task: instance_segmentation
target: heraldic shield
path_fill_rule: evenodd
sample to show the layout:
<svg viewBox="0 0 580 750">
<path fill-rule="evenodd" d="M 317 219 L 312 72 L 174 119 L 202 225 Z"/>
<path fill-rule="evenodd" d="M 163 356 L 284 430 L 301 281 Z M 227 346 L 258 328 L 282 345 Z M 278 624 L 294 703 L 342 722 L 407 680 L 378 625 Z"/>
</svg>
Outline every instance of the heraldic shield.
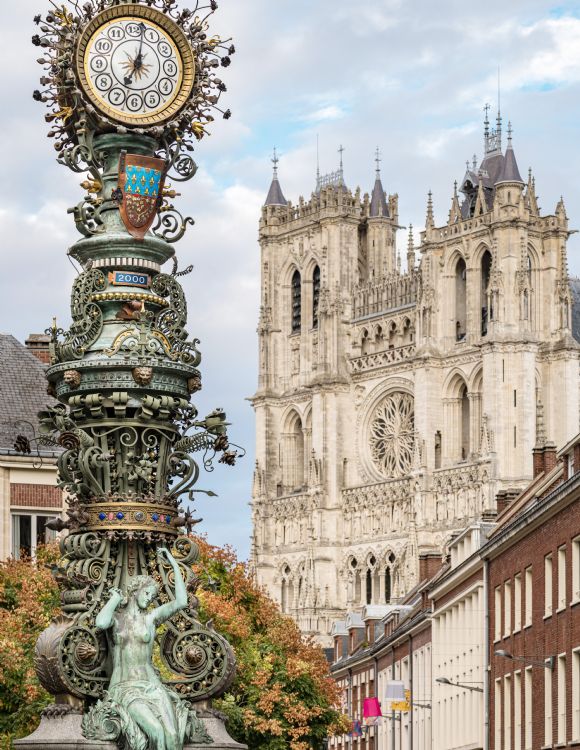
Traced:
<svg viewBox="0 0 580 750">
<path fill-rule="evenodd" d="M 119 161 L 119 184 L 120 214 L 127 229 L 132 236 L 138 239 L 144 239 L 145 235 L 155 219 L 160 204 L 166 170 L 166 162 L 161 159 L 122 152 Z"/>
</svg>

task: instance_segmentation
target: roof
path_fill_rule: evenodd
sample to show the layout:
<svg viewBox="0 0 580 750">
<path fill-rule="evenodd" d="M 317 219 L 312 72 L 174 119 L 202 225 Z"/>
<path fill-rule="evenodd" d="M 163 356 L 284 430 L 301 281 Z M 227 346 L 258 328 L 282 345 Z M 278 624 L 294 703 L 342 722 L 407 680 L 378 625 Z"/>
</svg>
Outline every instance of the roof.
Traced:
<svg viewBox="0 0 580 750">
<path fill-rule="evenodd" d="M 389 210 L 385 194 L 379 174 L 377 174 L 371 197 L 370 208 L 369 213 L 370 217 L 389 217 Z"/>
<path fill-rule="evenodd" d="M 47 405 L 57 403 L 54 399 L 47 395 L 47 382 L 45 376 L 45 365 L 13 336 L 8 334 L 0 334 L 0 359 L 2 366 L 0 381 L 0 453 L 6 453 L 14 450 L 14 442 L 17 434 L 23 434 L 30 438 L 37 432 L 37 413 Z"/>
<path fill-rule="evenodd" d="M 510 142 L 507 148 L 501 173 L 497 181 L 498 182 L 518 182 L 524 184 L 518 169 L 514 151 Z"/>
<path fill-rule="evenodd" d="M 279 182 L 276 173 L 273 177 L 264 205 L 279 205 L 283 206 L 287 205 L 287 201 L 284 196 Z"/>
</svg>

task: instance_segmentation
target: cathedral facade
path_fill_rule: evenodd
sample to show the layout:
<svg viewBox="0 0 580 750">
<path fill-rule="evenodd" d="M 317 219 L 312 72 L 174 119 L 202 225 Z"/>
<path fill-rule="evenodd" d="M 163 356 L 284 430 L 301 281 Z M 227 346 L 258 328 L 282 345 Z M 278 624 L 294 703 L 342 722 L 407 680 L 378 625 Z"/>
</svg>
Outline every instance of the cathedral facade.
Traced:
<svg viewBox="0 0 580 750">
<path fill-rule="evenodd" d="M 532 477 L 532 451 L 550 442 L 562 446 L 579 431 L 579 346 L 574 337 L 576 281 L 568 275 L 566 247 L 570 229 L 562 200 L 549 215 L 539 211 L 532 174 L 522 180 L 509 133 L 503 150 L 500 116 L 494 129 L 485 121 L 483 160 L 469 165 L 460 185 L 455 187 L 447 224 L 436 227 L 430 194 L 425 225 L 416 248 L 410 231 L 404 272 L 397 251 L 398 197 L 384 192 L 378 167 L 371 196 L 347 189 L 342 170 L 318 179 L 313 196 L 294 205 L 285 199 L 276 171 L 260 218 L 261 304 L 259 327 L 259 384 L 252 401 L 256 416 L 257 454 L 253 488 L 253 564 L 258 580 L 298 623 L 302 631 L 329 646 L 332 623 L 357 607 L 395 603 L 419 582 L 419 554 L 441 554 L 456 530 L 495 511 L 497 493 L 523 489 Z"/>
</svg>

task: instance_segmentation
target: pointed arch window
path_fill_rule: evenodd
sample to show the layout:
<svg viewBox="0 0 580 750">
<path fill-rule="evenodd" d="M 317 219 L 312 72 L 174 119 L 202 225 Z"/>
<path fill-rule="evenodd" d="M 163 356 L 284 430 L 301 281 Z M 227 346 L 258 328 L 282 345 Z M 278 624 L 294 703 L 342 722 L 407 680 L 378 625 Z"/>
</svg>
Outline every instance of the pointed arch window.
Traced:
<svg viewBox="0 0 580 750">
<path fill-rule="evenodd" d="M 488 322 L 493 319 L 493 310 L 491 302 L 490 289 L 489 291 L 491 273 L 492 259 L 490 252 L 487 249 L 482 256 L 481 265 L 481 288 L 480 292 L 481 296 L 481 337 L 487 336 L 488 330 Z"/>
<path fill-rule="evenodd" d="M 314 267 L 312 280 L 313 286 L 312 309 L 312 328 L 318 328 L 319 320 L 319 308 L 320 286 L 320 269 L 318 265 Z"/>
<path fill-rule="evenodd" d="M 292 304 L 291 315 L 291 327 L 292 333 L 300 332 L 301 328 L 301 277 L 299 271 L 296 269 L 292 277 L 291 288 L 291 300 Z"/>
<path fill-rule="evenodd" d="M 460 258 L 456 264 L 455 277 L 455 306 L 456 328 L 456 341 L 461 341 L 465 340 L 466 334 L 466 265 L 464 259 Z"/>
</svg>

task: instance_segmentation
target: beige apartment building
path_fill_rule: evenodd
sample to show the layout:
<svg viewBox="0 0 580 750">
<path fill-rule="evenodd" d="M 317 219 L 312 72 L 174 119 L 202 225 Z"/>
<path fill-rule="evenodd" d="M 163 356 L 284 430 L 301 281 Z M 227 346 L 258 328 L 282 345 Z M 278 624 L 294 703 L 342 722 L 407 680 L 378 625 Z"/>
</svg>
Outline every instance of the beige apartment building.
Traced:
<svg viewBox="0 0 580 750">
<path fill-rule="evenodd" d="M 452 194 L 448 220 L 437 226 L 430 194 L 418 247 L 410 230 L 402 263 L 396 239 L 400 226 L 397 195 L 385 193 L 378 167 L 371 196 L 346 186 L 343 170 L 319 178 L 310 199 L 287 202 L 276 171 L 260 218 L 261 302 L 259 325 L 259 383 L 252 400 L 256 415 L 257 455 L 253 488 L 253 563 L 258 579 L 307 633 L 330 646 L 332 623 L 357 607 L 396 603 L 419 582 L 419 555 L 445 550 L 454 532 L 494 510 L 497 492 L 524 488 L 532 477 L 532 450 L 538 442 L 562 445 L 579 432 L 578 345 L 580 282 L 569 277 L 566 250 L 569 228 L 563 200 L 550 213 L 539 209 L 533 173 L 521 178 L 509 129 L 504 149 L 501 117 L 493 128 L 485 117 L 483 158 L 470 164 Z"/>
</svg>

